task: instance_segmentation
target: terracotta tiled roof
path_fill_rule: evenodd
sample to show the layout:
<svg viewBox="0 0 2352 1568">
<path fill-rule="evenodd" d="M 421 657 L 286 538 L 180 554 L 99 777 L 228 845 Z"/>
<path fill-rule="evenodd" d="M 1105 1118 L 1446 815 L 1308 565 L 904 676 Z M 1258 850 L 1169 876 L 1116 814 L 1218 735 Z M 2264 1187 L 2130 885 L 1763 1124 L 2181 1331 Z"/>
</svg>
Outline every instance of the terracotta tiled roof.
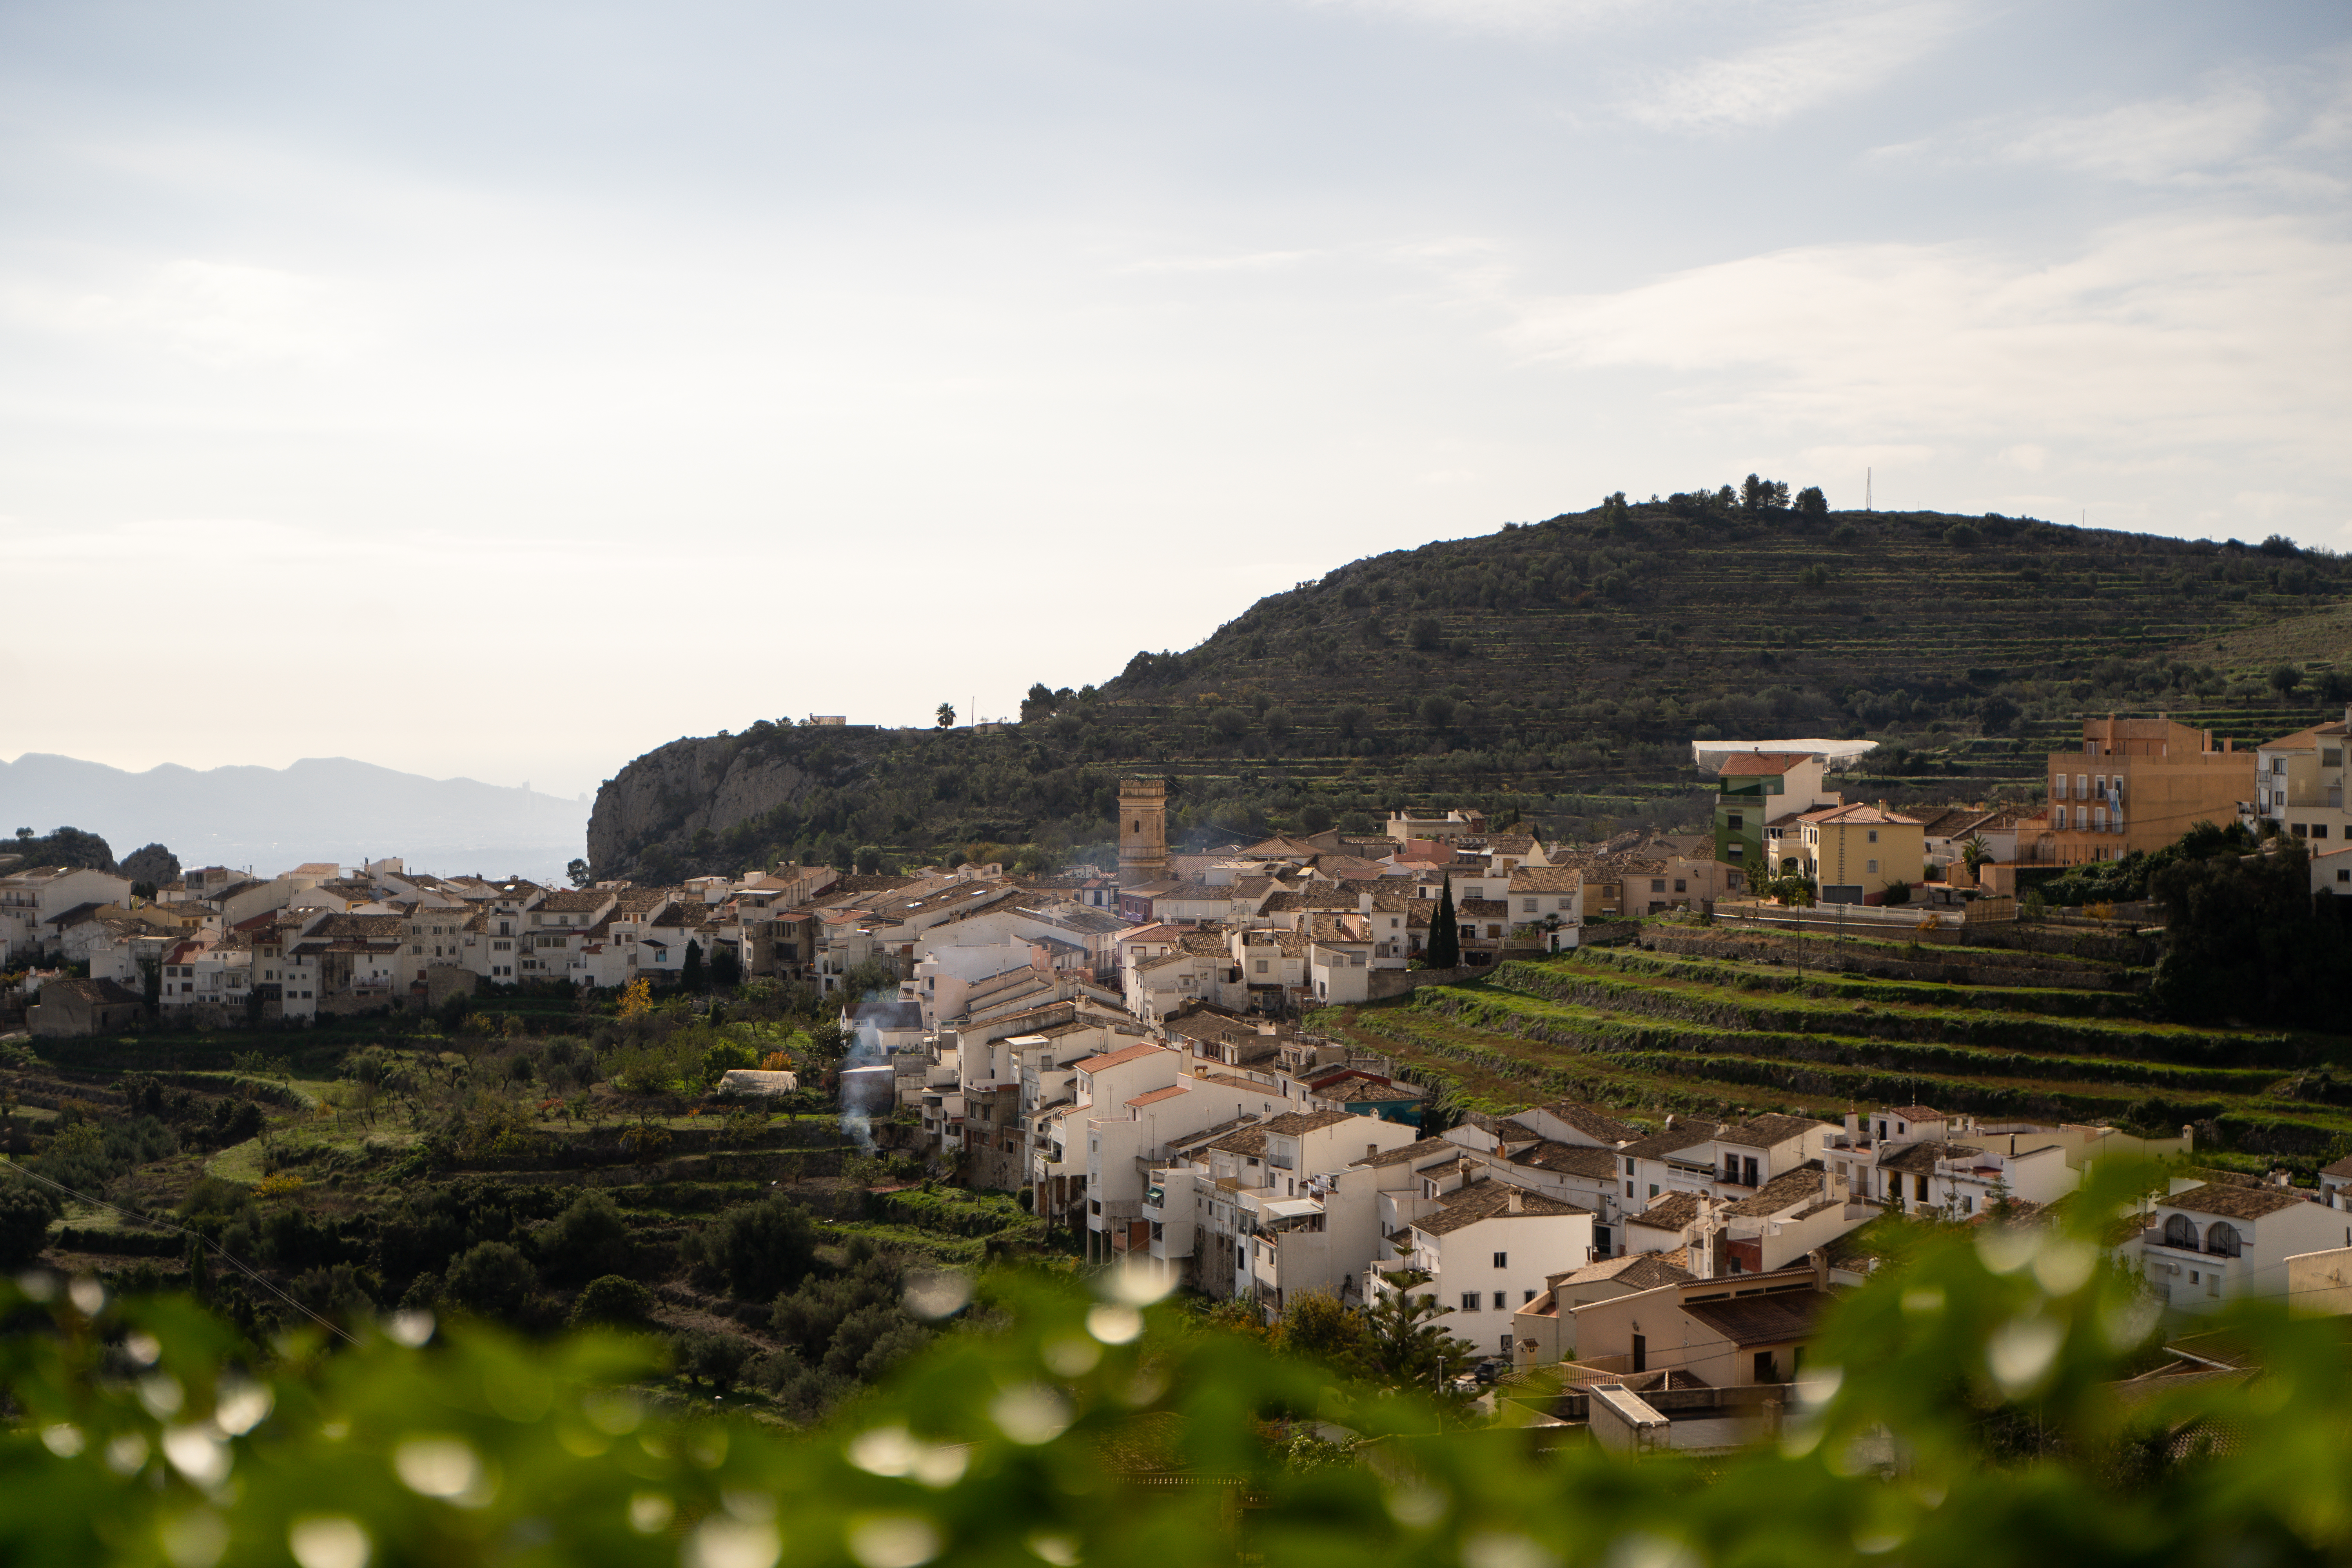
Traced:
<svg viewBox="0 0 2352 1568">
<path fill-rule="evenodd" d="M 1832 1304 L 1832 1298 L 1820 1290 L 1800 1289 L 1685 1304 L 1682 1310 L 1688 1316 L 1706 1323 L 1738 1346 L 1785 1343 L 1808 1338 L 1822 1313 Z"/>
<path fill-rule="evenodd" d="M 1440 1199 L 1444 1206 L 1437 1212 L 1410 1222 L 1412 1228 L 1430 1235 L 1444 1235 L 1492 1218 L 1549 1217 L 1589 1214 L 1590 1210 L 1498 1181 L 1486 1180 L 1473 1183 Z M 1512 1209 L 1514 1197 L 1518 1206 Z"/>
<path fill-rule="evenodd" d="M 1664 1231 L 1678 1231 L 1696 1219 L 1698 1213 L 1698 1194 L 1686 1191 L 1665 1194 L 1638 1214 L 1631 1216 L 1629 1223 Z"/>
<path fill-rule="evenodd" d="M 1773 1178 L 1749 1197 L 1725 1206 L 1720 1213 L 1748 1217 L 1768 1217 L 1793 1208 L 1820 1203 L 1823 1194 L 1823 1168 L 1817 1159 Z"/>
<path fill-rule="evenodd" d="M 2245 1188 L 2208 1184 L 2158 1200 L 2158 1206 L 2233 1218 L 2255 1219 L 2309 1201 L 2307 1194 L 2290 1188 L 2268 1187 Z"/>
<path fill-rule="evenodd" d="M 1818 1124 L 1808 1119 L 1780 1114 L 1768 1114 L 1727 1125 L 1717 1135 L 1717 1141 L 1745 1147 L 1769 1148 L 1815 1129 Z"/>
<path fill-rule="evenodd" d="M 1752 752 L 1746 753 L 1733 752 L 1727 756 L 1719 771 L 1722 775 L 1739 776 L 1777 775 L 1784 773 L 1793 767 L 1811 759 L 1811 754 L 1803 752 Z"/>
</svg>

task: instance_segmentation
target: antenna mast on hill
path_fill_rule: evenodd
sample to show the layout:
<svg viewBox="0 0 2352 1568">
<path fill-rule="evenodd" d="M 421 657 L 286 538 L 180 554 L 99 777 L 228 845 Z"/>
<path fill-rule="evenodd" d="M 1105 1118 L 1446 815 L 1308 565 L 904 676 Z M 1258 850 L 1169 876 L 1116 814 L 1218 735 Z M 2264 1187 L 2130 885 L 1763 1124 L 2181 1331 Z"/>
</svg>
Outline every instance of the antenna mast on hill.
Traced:
<svg viewBox="0 0 2352 1568">
<path fill-rule="evenodd" d="M 1874 510 L 1873 503 L 1873 486 L 1874 473 L 1870 467 L 1865 468 L 1865 512 Z"/>
</svg>

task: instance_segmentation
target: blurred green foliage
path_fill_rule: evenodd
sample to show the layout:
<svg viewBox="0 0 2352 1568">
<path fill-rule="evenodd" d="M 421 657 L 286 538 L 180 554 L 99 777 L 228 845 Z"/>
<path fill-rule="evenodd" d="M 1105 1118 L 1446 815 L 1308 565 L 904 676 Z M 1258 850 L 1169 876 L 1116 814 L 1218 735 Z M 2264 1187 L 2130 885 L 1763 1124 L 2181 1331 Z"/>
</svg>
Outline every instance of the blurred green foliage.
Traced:
<svg viewBox="0 0 2352 1568">
<path fill-rule="evenodd" d="M 2135 1194 L 2137 1173 L 2105 1170 L 2071 1207 L 2074 1229 L 1941 1232 L 1842 1306 L 1814 1347 L 1794 1414 L 1776 1440 L 1727 1457 L 1622 1458 L 1516 1413 L 1486 1426 L 1349 1380 L 1313 1358 L 1122 1292 L 1121 1278 L 989 1277 L 959 1327 L 825 1425 L 802 1433 L 650 1406 L 628 1386 L 655 1370 L 653 1342 L 599 1333 L 530 1347 L 488 1328 L 396 1314 L 353 1348 L 290 1337 L 262 1356 L 184 1298 L 110 1300 L 93 1279 L 0 1288 L 11 1331 L 0 1343 L 12 1420 L 0 1439 L 0 1553 L 14 1563 L 340 1567 L 419 1564 L 956 1565 L 1460 1564 L 1466 1568 L 1664 1568 L 1677 1564 L 2339 1563 L 2352 1551 L 2352 1403 L 2337 1322 L 2241 1309 L 2227 1321 L 2263 1369 L 2122 1396 L 2117 1380 L 2147 1365 L 2157 1305 L 2137 1279 L 2104 1261 L 2099 1234 Z M 904 1310 L 936 1321 L 965 1310 L 960 1280 L 910 1277 Z M 698 1345 L 707 1379 L 732 1352 Z"/>
</svg>

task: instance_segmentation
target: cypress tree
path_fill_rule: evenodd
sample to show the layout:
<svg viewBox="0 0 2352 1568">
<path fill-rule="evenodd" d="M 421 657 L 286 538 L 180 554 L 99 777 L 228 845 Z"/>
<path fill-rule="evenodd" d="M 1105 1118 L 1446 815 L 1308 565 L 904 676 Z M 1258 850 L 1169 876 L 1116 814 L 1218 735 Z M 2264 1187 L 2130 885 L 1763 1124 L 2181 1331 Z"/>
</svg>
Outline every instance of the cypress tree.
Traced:
<svg viewBox="0 0 2352 1568">
<path fill-rule="evenodd" d="M 1438 909 L 1433 919 L 1425 950 L 1425 963 L 1431 968 L 1454 968 L 1460 964 L 1460 948 L 1455 908 L 1449 876 L 1444 880 Z"/>
</svg>

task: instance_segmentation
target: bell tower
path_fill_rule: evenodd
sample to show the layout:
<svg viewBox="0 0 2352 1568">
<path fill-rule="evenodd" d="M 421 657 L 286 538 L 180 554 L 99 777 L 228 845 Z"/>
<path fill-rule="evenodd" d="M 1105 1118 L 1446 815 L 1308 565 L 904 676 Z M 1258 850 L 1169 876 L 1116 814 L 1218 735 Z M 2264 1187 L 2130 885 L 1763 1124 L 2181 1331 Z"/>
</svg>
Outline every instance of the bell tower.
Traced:
<svg viewBox="0 0 2352 1568">
<path fill-rule="evenodd" d="M 1131 887 L 1164 879 L 1168 873 L 1166 841 L 1166 784 L 1162 778 L 1130 778 L 1122 780 L 1119 788 L 1119 874 L 1121 886 Z"/>
</svg>

